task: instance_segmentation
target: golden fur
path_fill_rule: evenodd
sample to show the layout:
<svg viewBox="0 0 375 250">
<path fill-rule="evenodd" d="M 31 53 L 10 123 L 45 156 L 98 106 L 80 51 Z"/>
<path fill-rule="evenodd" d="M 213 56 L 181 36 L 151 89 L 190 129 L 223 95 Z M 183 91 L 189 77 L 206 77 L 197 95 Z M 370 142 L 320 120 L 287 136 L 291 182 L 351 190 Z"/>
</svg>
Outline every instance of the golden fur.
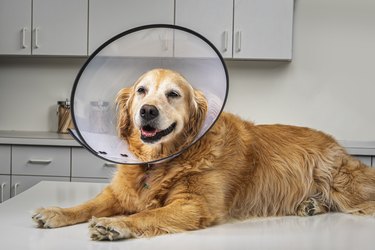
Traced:
<svg viewBox="0 0 375 250">
<path fill-rule="evenodd" d="M 83 204 L 70 208 L 39 208 L 33 217 L 40 227 L 52 228 L 90 221 L 89 228 L 92 240 L 108 239 L 113 240 L 134 237 L 148 237 L 168 233 L 199 229 L 236 219 L 244 219 L 261 216 L 310 215 L 332 211 L 375 216 L 375 171 L 348 155 L 342 147 L 331 137 L 321 132 L 309 128 L 281 125 L 255 125 L 229 113 L 223 113 L 208 133 L 181 155 L 171 160 L 151 166 L 119 166 L 111 183 L 95 198 Z M 140 159 L 149 160 L 164 156 L 189 144 L 199 130 L 208 107 L 203 95 L 191 87 L 182 76 L 169 70 L 158 69 L 147 73 L 131 88 L 124 89 L 118 94 L 119 115 L 118 126 L 120 135 L 132 145 L 131 149 Z M 152 145 L 141 143 L 139 127 L 135 126 L 133 117 L 148 95 L 147 100 L 155 105 L 178 106 L 184 117 L 181 131 L 172 133 L 168 140 Z M 147 93 L 140 99 L 136 98 L 136 86 L 150 75 L 157 89 L 167 80 L 175 84 L 184 92 L 180 100 L 173 103 L 167 99 L 158 103 L 162 97 L 152 97 L 159 92 Z"/>
</svg>

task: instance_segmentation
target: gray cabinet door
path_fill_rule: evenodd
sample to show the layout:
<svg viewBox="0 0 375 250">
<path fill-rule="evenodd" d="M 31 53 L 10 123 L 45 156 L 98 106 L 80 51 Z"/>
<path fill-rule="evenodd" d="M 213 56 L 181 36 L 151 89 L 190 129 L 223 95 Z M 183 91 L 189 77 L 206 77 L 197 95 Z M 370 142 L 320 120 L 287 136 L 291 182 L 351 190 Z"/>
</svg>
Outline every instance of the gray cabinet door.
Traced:
<svg viewBox="0 0 375 250">
<path fill-rule="evenodd" d="M 102 44 L 110 38 L 129 29 L 142 25 L 153 24 L 157 23 L 170 24 L 174 24 L 174 0 L 105 0 L 107 1 L 99 0 L 90 0 L 89 17 L 89 55 Z"/>
<path fill-rule="evenodd" d="M 39 175 L 48 176 L 70 176 L 70 147 L 55 147 L 33 146 L 13 146 L 12 151 L 12 174 L 21 175 Z"/>
<path fill-rule="evenodd" d="M 294 0 L 234 0 L 234 44 L 233 57 L 241 59 L 257 59 L 292 60 L 292 41 Z"/>
<path fill-rule="evenodd" d="M 12 181 L 11 194 L 12 197 L 21 193 L 26 190 L 35 185 L 41 181 L 45 180 L 46 181 L 64 181 L 68 182 L 70 181 L 70 177 L 56 177 L 36 176 L 13 176 L 11 177 Z"/>
<path fill-rule="evenodd" d="M 93 155 L 85 149 L 81 148 L 72 148 L 72 177 L 79 177 L 102 178 L 111 178 L 114 173 L 116 169 L 116 165 L 111 163 L 107 163 L 106 161 L 102 160 L 97 157 Z"/>
<path fill-rule="evenodd" d="M 357 155 L 353 155 L 353 157 L 357 158 L 359 160 L 363 163 L 367 165 L 367 166 L 371 166 L 371 156 L 365 156 Z"/>
<path fill-rule="evenodd" d="M 1 203 L 6 200 L 10 198 L 10 175 L 0 175 L 0 203 Z"/>
<path fill-rule="evenodd" d="M 10 165 L 11 153 L 11 146 L 5 145 L 0 145 L 0 174 L 10 174 L 10 169 L 11 163 Z"/>
<path fill-rule="evenodd" d="M 0 54 L 28 55 L 30 55 L 31 51 L 31 14 L 32 0 L 0 0 Z"/>
</svg>

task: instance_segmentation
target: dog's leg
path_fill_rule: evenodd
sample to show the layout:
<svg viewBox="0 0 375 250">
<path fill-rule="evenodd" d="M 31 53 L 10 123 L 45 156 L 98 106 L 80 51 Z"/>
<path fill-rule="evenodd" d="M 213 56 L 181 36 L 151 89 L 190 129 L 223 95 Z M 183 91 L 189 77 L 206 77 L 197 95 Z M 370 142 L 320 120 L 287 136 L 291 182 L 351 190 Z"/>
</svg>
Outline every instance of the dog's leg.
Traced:
<svg viewBox="0 0 375 250">
<path fill-rule="evenodd" d="M 298 206 L 296 214 L 300 216 L 311 216 L 327 212 L 327 208 L 320 202 L 316 199 L 311 197 L 304 201 Z"/>
<path fill-rule="evenodd" d="M 89 224 L 90 235 L 93 240 L 114 240 L 138 237 L 149 237 L 169 233 L 173 233 L 203 228 L 215 223 L 215 217 L 206 209 L 203 209 L 208 206 L 202 206 L 198 200 L 192 199 L 179 199 L 163 207 L 150 210 L 146 210 L 139 213 L 128 216 L 122 216 L 107 218 L 93 218 Z"/>
<path fill-rule="evenodd" d="M 116 200 L 113 196 L 111 189 L 107 187 L 95 198 L 87 202 L 77 206 L 70 208 L 62 208 L 58 207 L 42 208 L 37 209 L 32 217 L 33 220 L 37 223 L 39 227 L 48 228 L 53 228 L 76 224 L 88 221 L 92 216 L 109 216 L 114 215 L 119 213 L 121 211 L 116 211 L 115 209 L 120 207 L 116 202 Z"/>
<path fill-rule="evenodd" d="M 349 157 L 345 157 L 342 161 L 341 165 L 333 176 L 333 184 L 331 193 L 333 204 L 336 210 L 340 212 L 364 215 L 370 215 L 375 216 L 375 169 L 366 166 L 356 159 Z"/>
</svg>

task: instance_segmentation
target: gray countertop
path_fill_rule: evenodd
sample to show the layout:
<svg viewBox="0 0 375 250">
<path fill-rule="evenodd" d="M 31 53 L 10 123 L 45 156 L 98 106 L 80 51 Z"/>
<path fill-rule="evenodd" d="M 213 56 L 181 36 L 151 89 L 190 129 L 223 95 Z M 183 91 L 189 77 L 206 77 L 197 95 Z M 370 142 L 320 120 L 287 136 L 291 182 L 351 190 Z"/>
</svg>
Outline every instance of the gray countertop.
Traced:
<svg viewBox="0 0 375 250">
<path fill-rule="evenodd" d="M 81 146 L 68 134 L 61 134 L 54 132 L 46 132 L 24 131 L 6 131 L 0 130 L 0 144 L 25 145 L 34 145 L 57 146 L 71 146 L 76 147 Z M 375 156 L 375 141 L 355 141 L 339 140 L 338 142 L 344 147 L 345 147 L 349 154 L 356 155 L 368 155 Z"/>
</svg>

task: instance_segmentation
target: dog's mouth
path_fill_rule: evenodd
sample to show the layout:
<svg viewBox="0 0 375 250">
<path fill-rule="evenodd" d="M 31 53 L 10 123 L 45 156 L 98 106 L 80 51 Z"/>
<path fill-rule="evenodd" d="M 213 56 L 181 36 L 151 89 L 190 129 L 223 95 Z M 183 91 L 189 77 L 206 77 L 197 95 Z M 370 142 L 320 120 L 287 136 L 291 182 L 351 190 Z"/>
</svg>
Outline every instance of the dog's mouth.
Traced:
<svg viewBox="0 0 375 250">
<path fill-rule="evenodd" d="M 146 125 L 141 127 L 141 140 L 147 143 L 153 143 L 159 140 L 163 137 L 168 135 L 169 134 L 174 130 L 176 126 L 176 122 L 174 122 L 167 128 L 163 130 L 160 130 L 155 128 L 150 125 Z"/>
</svg>

